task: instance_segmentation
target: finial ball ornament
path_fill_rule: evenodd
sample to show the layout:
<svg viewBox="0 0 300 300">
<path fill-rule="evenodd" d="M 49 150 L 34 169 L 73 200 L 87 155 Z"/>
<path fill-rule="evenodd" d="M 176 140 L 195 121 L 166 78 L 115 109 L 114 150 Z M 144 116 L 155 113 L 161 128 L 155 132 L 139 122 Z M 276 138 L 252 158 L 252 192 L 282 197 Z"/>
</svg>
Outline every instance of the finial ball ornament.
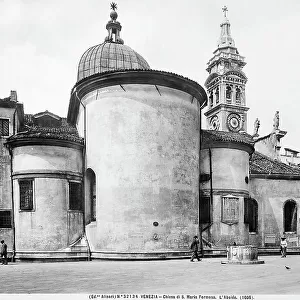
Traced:
<svg viewBox="0 0 300 300">
<path fill-rule="evenodd" d="M 110 16 L 112 20 L 116 20 L 118 16 L 117 12 L 113 10 L 110 14 Z"/>
<path fill-rule="evenodd" d="M 114 2 L 113 1 L 110 5 L 111 9 L 112 9 L 112 13 L 111 11 L 110 16 L 112 20 L 116 20 L 118 16 L 117 11 L 116 13 L 117 8 L 117 4 Z"/>
</svg>

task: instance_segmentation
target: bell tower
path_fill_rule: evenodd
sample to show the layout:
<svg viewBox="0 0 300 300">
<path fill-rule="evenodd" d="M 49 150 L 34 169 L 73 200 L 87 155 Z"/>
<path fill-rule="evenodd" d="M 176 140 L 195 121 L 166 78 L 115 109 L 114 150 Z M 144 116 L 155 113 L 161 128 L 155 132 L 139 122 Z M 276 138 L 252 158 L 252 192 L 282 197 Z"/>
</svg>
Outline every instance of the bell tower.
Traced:
<svg viewBox="0 0 300 300">
<path fill-rule="evenodd" d="M 242 70 L 246 63 L 243 56 L 240 55 L 231 36 L 230 23 L 227 17 L 228 8 L 224 5 L 223 9 L 224 15 L 224 19 L 220 26 L 221 28 L 221 34 L 218 43 L 217 48 L 213 53 L 213 57 L 209 60 L 207 70 L 209 75 L 205 83 L 209 97 L 207 109 L 205 115 L 207 119 L 207 128 L 212 130 L 229 131 L 234 132 L 247 131 L 247 112 L 249 108 L 246 107 L 245 88 L 247 78 Z"/>
</svg>

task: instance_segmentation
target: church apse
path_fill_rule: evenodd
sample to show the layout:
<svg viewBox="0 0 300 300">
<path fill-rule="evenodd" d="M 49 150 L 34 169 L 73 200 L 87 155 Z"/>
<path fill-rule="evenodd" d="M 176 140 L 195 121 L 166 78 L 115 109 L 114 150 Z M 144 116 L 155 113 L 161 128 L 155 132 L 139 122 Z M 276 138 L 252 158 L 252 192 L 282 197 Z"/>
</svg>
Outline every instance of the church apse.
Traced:
<svg viewBox="0 0 300 300">
<path fill-rule="evenodd" d="M 108 34 L 103 43 L 90 48 L 81 57 L 78 68 L 78 80 L 73 89 L 69 105 L 68 120 L 71 124 L 78 124 L 85 137 L 85 155 L 86 167 L 93 170 L 96 179 L 95 194 L 95 215 L 93 220 L 91 209 L 91 197 L 86 193 L 86 230 L 91 250 L 91 258 L 155 258 L 186 255 L 189 250 L 190 240 L 198 231 L 199 165 L 200 131 L 200 112 L 207 100 L 206 92 L 198 83 L 173 73 L 151 70 L 149 65 L 143 57 L 125 44 L 121 36 L 122 27 L 117 18 L 116 6 L 112 5 L 111 19 L 106 26 Z M 90 189 L 91 179 L 86 179 L 86 189 Z M 89 170 L 87 176 L 91 177 Z"/>
</svg>

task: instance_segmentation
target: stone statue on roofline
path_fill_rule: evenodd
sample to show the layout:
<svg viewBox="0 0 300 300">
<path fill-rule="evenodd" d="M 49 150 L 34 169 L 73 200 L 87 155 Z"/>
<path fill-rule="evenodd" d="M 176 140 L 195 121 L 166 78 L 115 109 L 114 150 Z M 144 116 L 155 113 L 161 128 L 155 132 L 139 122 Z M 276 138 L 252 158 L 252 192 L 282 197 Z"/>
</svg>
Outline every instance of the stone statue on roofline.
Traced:
<svg viewBox="0 0 300 300">
<path fill-rule="evenodd" d="M 258 118 L 257 117 L 254 123 L 254 130 L 253 137 L 258 137 L 259 136 L 258 131 L 260 126 L 260 122 Z"/>
<path fill-rule="evenodd" d="M 276 111 L 273 121 L 274 121 L 273 126 L 273 130 L 275 131 L 279 129 L 279 111 Z"/>
</svg>

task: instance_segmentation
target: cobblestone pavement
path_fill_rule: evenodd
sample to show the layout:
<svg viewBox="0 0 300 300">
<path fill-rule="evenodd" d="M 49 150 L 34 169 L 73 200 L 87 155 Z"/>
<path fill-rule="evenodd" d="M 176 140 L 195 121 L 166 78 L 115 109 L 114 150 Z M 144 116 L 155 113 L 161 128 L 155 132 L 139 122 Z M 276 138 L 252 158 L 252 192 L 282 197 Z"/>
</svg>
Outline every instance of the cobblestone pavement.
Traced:
<svg viewBox="0 0 300 300">
<path fill-rule="evenodd" d="M 289 256 L 285 259 L 278 256 L 260 257 L 266 261 L 263 265 L 226 265 L 219 263 L 225 258 L 205 258 L 200 262 L 191 263 L 187 260 L 141 261 L 103 261 L 81 262 L 39 263 L 13 263 L 6 266 L 0 265 L 1 276 L 0 281 L 1 293 L 13 294 L 42 293 L 40 294 L 57 293 L 62 294 L 66 293 L 105 294 L 111 293 L 118 294 L 122 293 L 139 294 L 221 294 L 300 294 L 300 256 Z M 288 265 L 291 269 L 285 269 Z"/>
</svg>

